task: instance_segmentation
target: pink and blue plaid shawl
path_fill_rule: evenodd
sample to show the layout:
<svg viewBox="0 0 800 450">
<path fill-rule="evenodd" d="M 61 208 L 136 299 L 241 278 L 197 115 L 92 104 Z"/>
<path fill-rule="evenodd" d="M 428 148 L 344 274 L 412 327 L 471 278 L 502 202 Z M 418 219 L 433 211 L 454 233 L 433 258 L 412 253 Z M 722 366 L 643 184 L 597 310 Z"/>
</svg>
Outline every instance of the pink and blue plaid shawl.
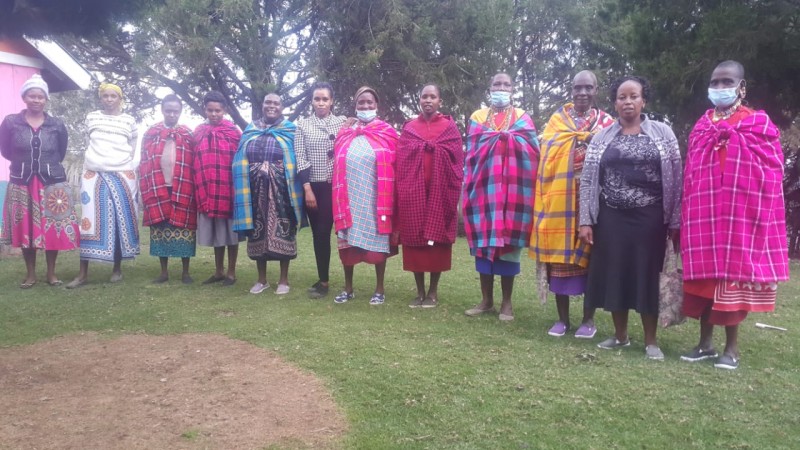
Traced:
<svg viewBox="0 0 800 450">
<path fill-rule="evenodd" d="M 485 125 L 488 109 L 475 111 L 471 118 L 468 129 L 462 209 L 467 240 L 474 256 L 492 260 L 507 246 L 523 248 L 528 246 L 532 227 L 534 185 L 539 159 L 538 139 L 533 121 L 524 110 L 515 109 L 515 120 L 506 131 L 497 131 Z"/>
<path fill-rule="evenodd" d="M 380 119 L 376 119 L 364 126 L 344 127 L 339 131 L 334 144 L 334 162 L 332 182 L 333 211 L 335 228 L 337 232 L 352 226 L 352 218 L 348 196 L 346 168 L 347 164 L 347 152 L 353 140 L 358 136 L 363 135 L 374 149 L 376 157 L 377 191 L 377 218 L 385 216 L 386 220 L 378 220 L 377 231 L 382 234 L 390 234 L 393 230 L 393 224 L 395 204 L 395 153 L 398 140 L 398 134 L 390 125 Z"/>
<path fill-rule="evenodd" d="M 712 123 L 710 111 L 701 117 L 690 134 L 684 181 L 681 239 L 684 278 L 689 280 L 710 279 L 722 279 L 731 281 L 772 282 L 789 280 L 789 272 L 782 186 L 783 170 L 783 154 L 779 140 L 780 132 L 763 111 L 757 111 L 734 125 L 724 122 Z M 721 145 L 726 145 L 727 155 L 723 173 L 717 151 Z"/>
</svg>

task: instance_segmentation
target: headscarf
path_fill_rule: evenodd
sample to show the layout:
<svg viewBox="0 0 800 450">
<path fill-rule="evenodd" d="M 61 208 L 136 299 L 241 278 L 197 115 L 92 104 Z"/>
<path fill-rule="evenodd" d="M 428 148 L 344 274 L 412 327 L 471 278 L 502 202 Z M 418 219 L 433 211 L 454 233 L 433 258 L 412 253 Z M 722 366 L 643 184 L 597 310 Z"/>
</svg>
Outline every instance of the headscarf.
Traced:
<svg viewBox="0 0 800 450">
<path fill-rule="evenodd" d="M 33 88 L 41 89 L 44 93 L 46 98 L 49 99 L 49 89 L 47 84 L 41 76 L 40 74 L 33 74 L 29 79 L 25 81 L 21 88 L 20 92 L 20 96 L 23 97 L 27 91 Z"/>
<path fill-rule="evenodd" d="M 118 85 L 111 83 L 101 83 L 98 89 L 98 96 L 102 96 L 103 91 L 110 89 L 116 92 L 121 98 L 121 102 L 120 107 L 124 107 L 125 104 L 123 91 Z"/>
<path fill-rule="evenodd" d="M 374 89 L 368 86 L 361 86 L 363 87 L 359 88 L 355 95 L 354 100 L 355 101 L 357 101 L 358 97 L 362 94 L 366 92 L 370 93 L 374 96 L 376 103 L 380 103 L 378 94 L 377 93 Z"/>
</svg>

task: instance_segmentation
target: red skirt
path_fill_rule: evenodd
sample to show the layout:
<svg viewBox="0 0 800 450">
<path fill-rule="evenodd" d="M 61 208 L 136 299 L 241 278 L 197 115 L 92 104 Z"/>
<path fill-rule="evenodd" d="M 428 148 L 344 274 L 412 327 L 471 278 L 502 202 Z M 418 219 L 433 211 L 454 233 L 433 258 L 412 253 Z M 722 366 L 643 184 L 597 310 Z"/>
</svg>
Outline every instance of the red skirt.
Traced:
<svg viewBox="0 0 800 450">
<path fill-rule="evenodd" d="M 386 261 L 390 255 L 389 253 L 370 251 L 356 247 L 339 248 L 339 255 L 343 265 L 348 266 L 353 266 L 361 262 L 374 265 L 382 263 Z"/>
<path fill-rule="evenodd" d="M 451 270 L 452 260 L 452 244 L 436 244 L 432 246 L 403 246 L 403 270 L 413 272 L 443 272 Z"/>
<path fill-rule="evenodd" d="M 712 308 L 714 301 L 713 299 L 716 285 L 716 280 L 686 280 L 684 283 L 684 299 L 682 307 L 682 311 L 685 316 L 697 319 L 700 319 L 704 314 L 708 313 L 708 320 L 710 324 L 720 326 L 734 326 L 740 324 L 748 315 L 748 311 L 720 311 Z"/>
</svg>

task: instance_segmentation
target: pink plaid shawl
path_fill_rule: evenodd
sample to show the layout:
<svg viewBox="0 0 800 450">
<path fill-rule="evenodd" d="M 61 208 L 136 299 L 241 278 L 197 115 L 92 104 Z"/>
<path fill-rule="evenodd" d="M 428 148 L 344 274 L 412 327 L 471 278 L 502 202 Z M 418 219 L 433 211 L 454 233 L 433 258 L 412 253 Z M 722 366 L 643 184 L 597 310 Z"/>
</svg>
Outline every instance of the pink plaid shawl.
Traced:
<svg viewBox="0 0 800 450">
<path fill-rule="evenodd" d="M 394 215 L 395 179 L 395 154 L 398 138 L 397 132 L 388 124 L 376 118 L 365 126 L 344 127 L 339 131 L 334 144 L 334 162 L 332 184 L 333 210 L 335 228 L 337 232 L 352 226 L 352 219 L 348 197 L 346 168 L 347 162 L 347 152 L 354 139 L 358 136 L 364 136 L 375 151 L 376 157 L 377 183 L 377 217 L 381 218 L 385 216 L 386 220 L 378 220 L 377 231 L 382 234 L 389 234 L 393 231 L 392 220 Z"/>
<path fill-rule="evenodd" d="M 539 145 L 533 121 L 524 110 L 514 108 L 513 122 L 507 131 L 497 131 L 485 125 L 490 111 L 486 108 L 473 113 L 468 127 L 465 160 L 465 170 L 462 209 L 467 240 L 474 256 L 491 260 L 502 254 L 507 246 L 523 248 L 528 246 L 532 227 L 534 186 L 539 160 Z"/>
<path fill-rule="evenodd" d="M 783 155 L 779 139 L 779 131 L 763 111 L 757 111 L 734 125 L 721 121 L 713 124 L 710 111 L 701 117 L 690 134 L 684 180 L 681 238 L 684 279 L 688 280 L 721 279 L 732 281 L 765 282 L 786 281 L 789 277 L 782 183 L 783 171 Z M 724 144 L 728 150 L 723 174 L 717 149 Z"/>
</svg>

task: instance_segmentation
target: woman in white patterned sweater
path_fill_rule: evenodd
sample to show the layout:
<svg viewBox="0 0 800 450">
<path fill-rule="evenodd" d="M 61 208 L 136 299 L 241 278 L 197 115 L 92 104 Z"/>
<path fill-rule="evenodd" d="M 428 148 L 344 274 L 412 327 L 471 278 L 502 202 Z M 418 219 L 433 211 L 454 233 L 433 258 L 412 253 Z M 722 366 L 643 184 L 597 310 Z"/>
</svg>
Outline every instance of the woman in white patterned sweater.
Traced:
<svg viewBox="0 0 800 450">
<path fill-rule="evenodd" d="M 80 223 L 81 240 L 80 247 L 80 273 L 66 288 L 75 288 L 87 283 L 89 261 L 96 261 L 113 263 L 111 282 L 122 281 L 121 264 L 122 259 L 133 259 L 139 252 L 139 240 L 137 220 L 138 185 L 136 175 L 135 151 L 137 139 L 137 126 L 134 118 L 122 112 L 123 102 L 123 92 L 117 85 L 102 83 L 98 91 L 103 110 L 88 113 L 86 120 L 88 135 L 88 145 L 85 155 L 84 170 L 81 182 L 81 195 L 82 215 Z"/>
</svg>

